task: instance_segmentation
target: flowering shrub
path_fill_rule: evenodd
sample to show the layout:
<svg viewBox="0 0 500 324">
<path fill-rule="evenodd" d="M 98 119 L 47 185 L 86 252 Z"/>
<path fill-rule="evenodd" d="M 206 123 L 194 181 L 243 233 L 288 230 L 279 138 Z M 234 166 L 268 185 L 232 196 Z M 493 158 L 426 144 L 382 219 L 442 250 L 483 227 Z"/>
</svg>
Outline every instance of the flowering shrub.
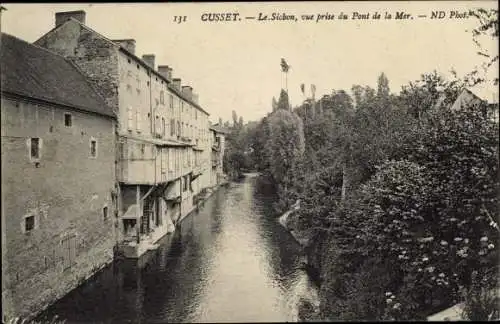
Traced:
<svg viewBox="0 0 500 324">
<path fill-rule="evenodd" d="M 498 224 L 498 158 L 496 152 L 498 145 L 498 126 L 487 121 L 478 110 L 467 109 L 455 112 L 445 111 L 436 112 L 404 147 L 405 152 L 400 160 L 386 162 L 378 167 L 376 174 L 360 188 L 351 202 L 346 202 L 336 215 L 334 236 L 341 251 L 335 261 L 346 265 L 342 270 L 328 275 L 341 277 L 346 283 L 337 283 L 337 287 L 346 290 L 343 303 L 344 315 L 352 312 L 363 299 L 377 289 L 385 310 L 377 319 L 421 319 L 430 313 L 459 301 L 461 290 L 471 288 L 471 276 L 474 271 L 480 273 L 498 263 L 497 243 L 500 235 L 494 224 Z M 391 274 L 390 280 L 378 282 L 384 289 L 383 293 L 373 282 L 361 289 L 347 282 L 359 279 L 360 272 L 373 281 L 380 280 L 373 269 L 360 266 L 355 260 L 363 260 L 365 265 L 368 257 L 381 266 L 383 260 L 387 264 L 384 269 Z M 345 274 L 347 270 L 355 273 Z"/>
</svg>

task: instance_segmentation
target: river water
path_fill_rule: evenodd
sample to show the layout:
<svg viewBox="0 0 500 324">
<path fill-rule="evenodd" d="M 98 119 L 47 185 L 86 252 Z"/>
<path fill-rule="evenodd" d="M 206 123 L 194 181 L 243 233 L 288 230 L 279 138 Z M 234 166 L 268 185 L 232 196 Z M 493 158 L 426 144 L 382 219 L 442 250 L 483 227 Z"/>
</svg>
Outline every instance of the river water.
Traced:
<svg viewBox="0 0 500 324">
<path fill-rule="evenodd" d="M 49 308 L 39 319 L 50 318 L 56 315 L 68 323 L 154 323 L 177 322 L 230 322 L 297 321 L 299 300 L 303 299 L 316 303 L 315 290 L 306 273 L 299 267 L 303 258 L 300 246 L 279 222 L 272 208 L 275 197 L 270 187 L 253 174 L 248 174 L 246 178 L 219 190 L 203 204 L 200 210 L 185 218 L 177 231 L 163 239 L 158 250 L 150 252 L 139 260 L 117 261 Z"/>
</svg>

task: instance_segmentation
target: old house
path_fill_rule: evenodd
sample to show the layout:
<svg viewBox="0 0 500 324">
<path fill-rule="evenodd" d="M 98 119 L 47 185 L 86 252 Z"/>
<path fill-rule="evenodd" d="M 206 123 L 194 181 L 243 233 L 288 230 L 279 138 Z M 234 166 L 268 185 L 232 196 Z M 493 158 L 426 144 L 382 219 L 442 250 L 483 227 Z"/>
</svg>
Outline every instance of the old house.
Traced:
<svg viewBox="0 0 500 324">
<path fill-rule="evenodd" d="M 193 210 L 193 198 L 206 184 L 207 173 L 210 168 L 210 154 L 208 114 L 198 103 L 198 97 L 190 86 L 182 86 L 180 78 L 173 78 L 172 69 L 164 64 L 156 67 L 155 55 L 149 54 L 138 57 L 135 52 L 135 39 L 111 40 L 85 25 L 85 11 L 56 12 L 54 28 L 34 43 L 55 52 L 71 60 L 88 78 L 118 115 L 117 179 L 119 183 L 119 207 L 120 229 L 123 250 L 126 256 L 138 257 L 148 249 L 154 248 L 156 240 L 173 230 L 173 226 Z"/>
<path fill-rule="evenodd" d="M 489 87 L 485 86 L 478 85 L 478 86 L 471 88 L 463 90 L 451 106 L 451 110 L 457 110 L 467 106 L 477 107 L 477 108 L 482 110 L 485 116 L 491 120 L 498 123 L 499 119 L 498 89 L 493 89 Z"/>
<path fill-rule="evenodd" d="M 212 151 L 211 155 L 212 167 L 211 173 L 210 186 L 213 187 L 221 184 L 224 179 L 223 164 L 223 158 L 225 150 L 225 136 L 229 132 L 221 126 L 217 124 L 210 127 L 211 139 L 211 145 Z"/>
<path fill-rule="evenodd" d="M 17 316 L 29 318 L 76 287 L 102 266 L 112 261 L 115 242 L 114 230 L 116 190 L 115 185 L 115 129 L 116 119 L 112 110 L 73 64 L 61 56 L 7 34 L 1 33 L 1 78 L 2 224 L 2 301 L 4 320 Z"/>
</svg>

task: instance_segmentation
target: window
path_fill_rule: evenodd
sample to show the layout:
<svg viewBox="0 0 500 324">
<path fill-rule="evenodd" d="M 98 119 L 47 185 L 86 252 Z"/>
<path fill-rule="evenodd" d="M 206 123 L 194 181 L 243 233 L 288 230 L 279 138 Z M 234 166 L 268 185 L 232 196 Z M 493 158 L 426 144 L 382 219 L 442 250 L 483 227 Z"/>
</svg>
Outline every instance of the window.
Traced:
<svg viewBox="0 0 500 324">
<path fill-rule="evenodd" d="M 136 111 L 136 130 L 137 132 L 141 132 L 141 115 L 139 111 Z"/>
<path fill-rule="evenodd" d="M 197 120 L 197 110 L 195 110 L 195 120 Z"/>
<path fill-rule="evenodd" d="M 64 116 L 64 122 L 66 127 L 71 127 L 72 125 L 72 115 L 69 113 L 65 113 Z"/>
<path fill-rule="evenodd" d="M 164 104 L 164 91 L 162 91 L 164 90 L 160 91 L 160 103 L 163 104 Z"/>
<path fill-rule="evenodd" d="M 186 177 L 183 177 L 183 190 L 184 192 L 187 191 L 188 185 L 188 176 L 184 176 Z"/>
<path fill-rule="evenodd" d="M 183 122 L 180 124 L 182 125 L 181 128 L 181 134 L 180 132 L 181 137 L 185 135 L 185 126 Z"/>
<path fill-rule="evenodd" d="M 107 220 L 108 216 L 108 208 L 109 207 L 105 206 L 103 208 L 103 219 L 106 220 Z"/>
<path fill-rule="evenodd" d="M 181 133 L 181 125 L 179 121 L 177 121 L 177 137 L 179 137 Z"/>
<path fill-rule="evenodd" d="M 176 120 L 172 119 L 170 121 L 170 135 L 173 136 L 175 135 L 175 121 Z"/>
<path fill-rule="evenodd" d="M 174 100 L 173 95 L 170 95 L 169 98 L 170 105 L 170 109 L 173 110 L 174 106 Z"/>
<path fill-rule="evenodd" d="M 131 106 L 128 106 L 127 110 L 128 116 L 128 120 L 127 127 L 130 132 L 133 128 L 133 111 Z"/>
<path fill-rule="evenodd" d="M 35 216 L 33 215 L 29 215 L 24 218 L 24 232 L 27 233 L 35 229 Z"/>
<path fill-rule="evenodd" d="M 145 144 L 140 144 L 140 149 L 142 157 L 144 157 L 145 153 Z"/>
<path fill-rule="evenodd" d="M 95 139 L 91 139 L 90 142 L 90 157 L 94 157 L 93 158 L 97 157 L 97 141 Z"/>
<path fill-rule="evenodd" d="M 166 135 L 166 125 L 165 118 L 162 117 L 162 134 L 164 138 Z"/>
<path fill-rule="evenodd" d="M 30 141 L 30 148 L 31 154 L 30 152 L 31 159 L 39 159 L 40 157 L 40 142 L 41 142 L 39 138 L 31 138 Z"/>
</svg>

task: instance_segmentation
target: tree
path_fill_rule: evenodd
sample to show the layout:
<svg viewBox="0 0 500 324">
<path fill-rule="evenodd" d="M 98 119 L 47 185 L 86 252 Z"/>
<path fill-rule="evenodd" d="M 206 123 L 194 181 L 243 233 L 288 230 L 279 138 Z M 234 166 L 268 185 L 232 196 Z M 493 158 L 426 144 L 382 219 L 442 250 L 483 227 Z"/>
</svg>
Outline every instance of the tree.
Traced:
<svg viewBox="0 0 500 324">
<path fill-rule="evenodd" d="M 278 100 L 277 106 L 277 110 L 281 110 L 279 109 L 286 110 L 290 110 L 290 106 L 288 94 L 285 90 L 282 89 L 280 93 L 279 102 Z"/>
<path fill-rule="evenodd" d="M 379 77 L 378 80 L 377 96 L 380 98 L 388 98 L 390 90 L 389 87 L 389 82 L 385 74 L 382 72 Z"/>
<path fill-rule="evenodd" d="M 472 37 L 473 41 L 478 48 L 478 52 L 477 53 L 486 59 L 481 65 L 482 73 L 477 67 L 464 77 L 465 82 L 471 86 L 486 81 L 485 75 L 491 67 L 498 63 L 499 58 L 498 49 L 495 43 L 494 51 L 495 49 L 496 51 L 492 53 L 482 45 L 482 39 L 486 38 L 488 40 L 498 38 L 499 34 L 498 29 L 498 9 L 492 9 L 488 10 L 480 8 L 470 12 L 472 16 L 478 20 L 479 26 L 472 30 Z M 494 85 L 498 85 L 498 75 L 497 73 L 492 81 Z"/>
<path fill-rule="evenodd" d="M 238 123 L 238 118 L 237 114 L 235 110 L 233 110 L 232 113 L 233 127 L 236 127 Z"/>
<path fill-rule="evenodd" d="M 278 103 L 273 95 L 272 102 L 272 110 L 273 112 L 277 110 L 278 108 Z"/>
<path fill-rule="evenodd" d="M 287 84 L 287 77 L 289 70 L 292 67 L 288 65 L 284 58 L 281 58 L 281 62 L 280 64 L 282 72 L 285 74 L 285 86 L 286 92 L 288 91 Z"/>
</svg>

